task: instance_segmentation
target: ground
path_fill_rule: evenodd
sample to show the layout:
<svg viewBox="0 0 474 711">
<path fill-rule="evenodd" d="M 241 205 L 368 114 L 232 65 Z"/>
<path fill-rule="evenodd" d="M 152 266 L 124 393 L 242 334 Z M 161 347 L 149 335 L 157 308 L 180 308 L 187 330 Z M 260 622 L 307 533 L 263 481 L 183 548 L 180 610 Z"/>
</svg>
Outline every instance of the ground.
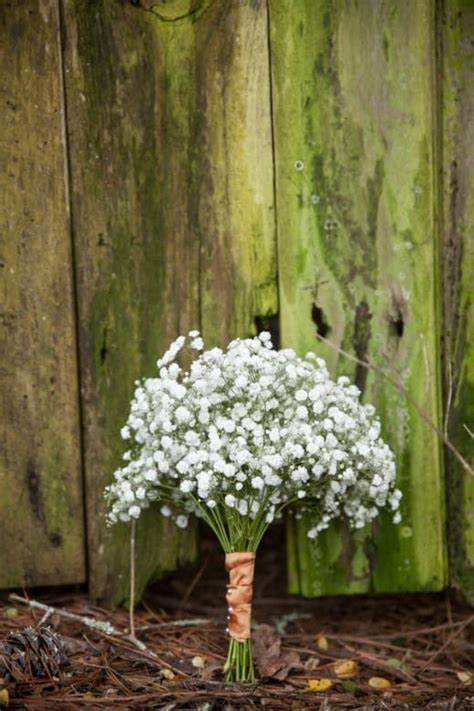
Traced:
<svg viewBox="0 0 474 711">
<path fill-rule="evenodd" d="M 225 685 L 220 674 L 226 651 L 225 575 L 222 557 L 214 547 L 206 544 L 199 564 L 159 582 L 149 590 L 135 614 L 136 636 L 147 648 L 141 650 L 128 637 L 129 616 L 126 610 L 111 612 L 92 604 L 84 591 L 16 592 L 68 612 L 110 622 L 120 634 L 107 634 L 55 613 L 42 622 L 58 634 L 62 653 L 55 654 L 48 639 L 42 643 L 47 652 L 39 666 L 49 675 L 36 678 L 32 661 L 27 669 L 21 669 L 21 661 L 9 675 L 4 665 L 13 659 L 11 632 L 19 633 L 20 646 L 28 626 L 38 629 L 45 613 L 2 594 L 0 605 L 0 690 L 0 698 L 12 709 L 102 709 L 112 707 L 127 709 L 225 709 L 263 707 L 271 709 L 289 708 L 334 709 L 474 709 L 474 612 L 451 592 L 393 597 L 387 596 L 307 600 L 286 595 L 280 554 L 268 547 L 257 569 L 254 610 L 254 643 L 259 662 L 259 681 L 249 686 Z M 330 680 L 331 687 L 324 692 L 308 688 L 321 686 L 321 680 Z M 373 688 L 373 677 L 384 679 L 384 689 Z M 338 666 L 341 660 L 351 660 L 344 667 Z"/>
</svg>

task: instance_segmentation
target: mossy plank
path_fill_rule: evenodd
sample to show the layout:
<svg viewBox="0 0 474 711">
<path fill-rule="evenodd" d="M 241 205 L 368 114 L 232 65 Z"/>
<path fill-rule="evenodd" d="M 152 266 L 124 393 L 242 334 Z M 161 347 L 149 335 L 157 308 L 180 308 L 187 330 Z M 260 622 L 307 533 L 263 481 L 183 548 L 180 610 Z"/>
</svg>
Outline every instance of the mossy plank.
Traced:
<svg viewBox="0 0 474 711">
<path fill-rule="evenodd" d="M 62 102 L 61 61 L 58 8 L 55 0 L 26 0 L 20 3 L 0 3 L 0 29 L 2 120 L 0 136 L 0 269 L 1 273 L 0 360 L 2 442 L 0 448 L 0 587 L 37 586 L 82 583 L 86 581 L 84 520 L 80 448 L 79 403 L 76 355 L 70 227 L 69 223 Z"/>
<path fill-rule="evenodd" d="M 125 417 L 134 379 L 140 374 L 153 372 L 157 352 L 176 334 L 200 326 L 208 343 L 224 343 L 231 336 L 255 332 L 255 319 L 277 312 L 277 297 L 266 4 L 262 2 L 242 4 L 197 3 L 193 12 L 179 12 L 176 3 L 131 6 L 101 2 L 92 9 L 84 1 L 66 5 L 66 82 L 71 159 L 73 215 L 78 280 L 89 521 L 92 593 L 118 601 L 126 594 L 126 576 L 121 583 L 116 572 L 126 575 L 127 545 L 117 532 L 106 532 L 96 512 L 103 511 L 102 489 L 120 458 L 119 428 Z M 171 567 L 180 557 L 169 528 L 152 532 L 151 512 L 146 525 L 140 522 L 149 552 L 139 543 L 141 555 L 139 589 L 160 570 Z M 194 556 L 194 543 L 190 540 L 189 553 Z M 147 544 L 155 539 L 155 552 Z"/>
<path fill-rule="evenodd" d="M 193 148 L 193 122 L 197 120 L 191 112 L 193 75 L 189 64 L 176 76 L 176 64 L 181 56 L 191 59 L 192 44 L 188 29 L 181 41 L 162 37 L 170 27 L 154 13 L 117 0 L 93 3 L 80 0 L 64 4 L 64 45 L 68 132 L 70 149 L 72 211 L 78 291 L 80 348 L 85 446 L 90 575 L 91 595 L 117 604 L 128 597 L 129 526 L 105 528 L 103 490 L 119 463 L 123 448 L 118 433 L 127 416 L 136 378 L 156 373 L 155 360 L 172 338 L 199 323 L 198 292 L 199 245 L 189 227 L 192 217 L 187 195 Z M 151 509 L 137 524 L 137 591 L 139 595 L 148 581 L 196 556 L 196 530 L 182 532 Z"/>
<path fill-rule="evenodd" d="M 437 590 L 445 584 L 443 482 L 439 441 L 398 391 L 384 379 L 353 364 L 315 339 L 315 329 L 337 346 L 397 374 L 414 399 L 438 425 L 440 396 L 437 246 L 435 219 L 434 87 L 433 76 L 435 49 L 433 2 L 338 3 L 331 0 L 269 0 L 274 139 L 275 143 L 281 328 L 282 344 L 295 347 L 301 354 L 313 349 L 325 357 L 333 373 L 350 375 L 380 412 L 384 435 L 396 452 L 400 485 L 403 490 L 403 525 L 396 527 L 383 517 L 372 534 L 371 530 L 350 536 L 342 524 L 329 530 L 315 546 L 302 535 L 305 522 L 295 525 L 302 530 L 291 537 L 299 545 L 289 554 L 294 591 L 307 595 L 376 591 Z"/>
<path fill-rule="evenodd" d="M 196 193 L 198 197 L 196 226 L 201 246 L 200 278 L 202 331 L 207 343 L 224 346 L 231 337 L 253 335 L 259 327 L 269 327 L 269 318 L 278 312 L 276 245 L 274 199 L 267 4 L 264 0 L 253 2 L 213 3 L 204 18 L 196 24 L 196 104 L 193 110 L 200 116 L 195 157 Z"/>
<path fill-rule="evenodd" d="M 443 265 L 444 319 L 443 323 L 445 403 L 449 438 L 472 465 L 474 458 L 473 424 L 474 420 L 474 170 L 472 156 L 474 140 L 474 4 L 468 0 L 447 0 L 443 6 L 443 13 L 439 18 L 440 51 L 442 86 L 442 143 Z M 447 475 L 448 525 L 451 583 L 462 591 L 469 600 L 474 604 L 474 478 L 466 473 L 455 458 L 450 453 L 447 459 Z"/>
</svg>

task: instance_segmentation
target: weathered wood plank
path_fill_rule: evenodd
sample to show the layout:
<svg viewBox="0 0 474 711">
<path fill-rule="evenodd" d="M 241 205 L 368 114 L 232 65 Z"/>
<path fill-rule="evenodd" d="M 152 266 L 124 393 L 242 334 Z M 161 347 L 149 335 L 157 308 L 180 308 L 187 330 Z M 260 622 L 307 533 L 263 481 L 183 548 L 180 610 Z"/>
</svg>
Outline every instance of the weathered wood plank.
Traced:
<svg viewBox="0 0 474 711">
<path fill-rule="evenodd" d="M 255 332 L 255 321 L 277 312 L 276 268 L 266 3 L 201 3 L 194 13 L 182 12 L 179 3 L 156 3 L 124 8 L 118 3 L 102 3 L 93 11 L 81 2 L 66 12 L 68 112 L 72 159 L 73 213 L 77 255 L 85 410 L 92 590 L 110 597 L 117 586 L 115 571 L 125 568 L 123 543 L 117 543 L 115 562 L 106 570 L 102 561 L 112 553 L 106 548 L 98 555 L 105 532 L 94 518 L 101 505 L 101 490 L 118 457 L 117 431 L 124 416 L 133 380 L 139 373 L 151 372 L 159 348 L 178 333 L 200 325 L 207 342 L 224 344 L 230 336 Z M 142 555 L 139 589 L 159 566 L 160 556 L 176 557 L 170 529 L 156 552 Z M 147 528 L 146 541 L 154 537 Z"/>
<path fill-rule="evenodd" d="M 442 103 L 442 168 L 443 209 L 442 222 L 444 236 L 443 267 L 444 317 L 443 327 L 445 396 L 449 437 L 466 458 L 472 462 L 474 458 L 474 440 L 472 435 L 474 418 L 474 156 L 474 4 L 468 0 L 446 0 L 439 18 L 439 30 L 441 43 Z M 474 603 L 474 481 L 451 455 L 447 458 L 448 525 L 451 581 Z"/>
<path fill-rule="evenodd" d="M 397 391 L 384 380 L 352 364 L 315 340 L 315 329 L 335 345 L 400 374 L 402 382 L 435 422 L 439 422 L 438 283 L 434 194 L 433 105 L 434 22 L 432 2 L 338 3 L 330 0 L 302 1 L 270 1 L 272 83 L 276 162 L 281 327 L 283 344 L 295 346 L 300 353 L 315 349 L 326 358 L 333 372 L 350 374 L 364 393 L 365 399 L 378 405 L 384 425 L 384 434 L 397 453 L 400 485 L 404 492 L 403 525 L 397 528 L 384 520 L 374 540 L 367 531 L 354 536 L 332 529 L 315 546 L 305 539 L 300 525 L 293 539 L 299 543 L 289 556 L 298 569 L 292 573 L 292 590 L 307 595 L 376 590 L 440 589 L 445 581 L 443 487 L 439 442 Z"/>
<path fill-rule="evenodd" d="M 206 343 L 225 345 L 231 337 L 253 335 L 259 327 L 268 327 L 278 310 L 276 242 L 275 227 L 267 4 L 265 0 L 247 1 L 243 2 L 215 3 L 210 6 L 204 21 L 196 23 L 196 106 L 191 110 L 199 115 L 196 160 L 198 207 L 196 229 L 201 243 L 201 324 Z"/>
<path fill-rule="evenodd" d="M 54 585 L 86 582 L 85 542 L 80 452 L 79 410 L 70 236 L 63 123 L 58 11 L 56 0 L 26 0 L 20 3 L 0 3 L 0 90 L 2 109 L 2 128 L 0 132 L 0 232 L 1 312 L 0 361 L 2 442 L 0 448 L 0 587 Z"/>
<path fill-rule="evenodd" d="M 187 200 L 193 146 L 192 141 L 193 72 L 183 63 L 177 72 L 175 57 L 188 57 L 193 42 L 188 30 L 167 41 L 160 36 L 161 18 L 129 3 L 106 0 L 94 4 L 78 1 L 64 4 L 65 49 L 68 128 L 71 153 L 72 207 L 79 300 L 80 349 L 84 415 L 90 574 L 91 594 L 117 603 L 128 597 L 128 527 L 105 529 L 103 489 L 120 461 L 121 445 L 118 432 L 127 415 L 135 378 L 154 374 L 156 358 L 174 336 L 199 324 L 198 281 L 199 247 L 189 226 L 192 216 Z M 150 509 L 138 525 L 138 594 L 149 580 L 196 555 L 195 532 L 183 533 Z"/>
</svg>

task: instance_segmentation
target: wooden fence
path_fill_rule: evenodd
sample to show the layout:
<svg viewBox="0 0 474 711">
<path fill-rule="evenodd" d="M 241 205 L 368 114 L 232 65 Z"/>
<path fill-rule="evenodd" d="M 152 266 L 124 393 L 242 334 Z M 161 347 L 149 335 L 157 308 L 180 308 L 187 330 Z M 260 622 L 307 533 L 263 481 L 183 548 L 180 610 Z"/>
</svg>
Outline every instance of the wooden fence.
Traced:
<svg viewBox="0 0 474 711">
<path fill-rule="evenodd" d="M 126 416 L 135 378 L 153 373 L 156 357 L 175 335 L 197 326 L 211 345 L 270 326 L 283 344 L 322 353 L 334 373 L 348 373 L 381 411 L 385 435 L 396 452 L 403 499 L 403 523 L 395 528 L 387 520 L 354 535 L 342 525 L 330 529 L 316 545 L 305 538 L 302 524 L 288 524 L 289 589 L 309 596 L 332 593 L 442 589 L 448 582 L 447 548 L 452 582 L 474 597 L 474 480 L 442 448 L 438 438 L 396 386 L 317 340 L 316 333 L 353 356 L 390 373 L 467 458 L 472 454 L 474 340 L 470 293 L 473 284 L 474 6 L 472 0 L 134 0 L 14 0 L 0 3 L 2 61 L 0 86 L 2 106 L 0 198 L 2 301 L 0 516 L 0 586 L 88 583 L 92 595 L 118 603 L 127 597 L 128 529 L 104 526 L 103 488 L 120 459 L 119 430 Z M 196 531 L 182 533 L 150 512 L 139 524 L 139 586 L 196 556 Z"/>
</svg>

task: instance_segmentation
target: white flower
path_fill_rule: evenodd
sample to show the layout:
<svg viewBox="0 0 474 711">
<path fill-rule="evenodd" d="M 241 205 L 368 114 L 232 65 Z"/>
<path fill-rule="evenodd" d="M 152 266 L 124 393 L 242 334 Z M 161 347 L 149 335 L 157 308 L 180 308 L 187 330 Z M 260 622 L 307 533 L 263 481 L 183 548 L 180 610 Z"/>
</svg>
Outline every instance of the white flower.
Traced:
<svg viewBox="0 0 474 711">
<path fill-rule="evenodd" d="M 308 415 L 308 409 L 304 406 L 298 406 L 296 410 L 296 417 L 303 420 L 303 419 L 307 419 Z"/>
<path fill-rule="evenodd" d="M 156 481 L 158 477 L 157 473 L 154 469 L 150 469 L 146 471 L 145 470 L 144 476 L 146 480 L 152 482 Z"/>
<path fill-rule="evenodd" d="M 264 485 L 265 487 L 265 483 L 264 480 L 259 476 L 257 476 L 252 478 L 251 483 L 253 488 L 259 490 L 263 489 Z"/>
<path fill-rule="evenodd" d="M 190 446 L 194 447 L 199 445 L 200 439 L 199 435 L 197 432 L 193 431 L 189 430 L 191 431 L 186 432 L 184 436 L 185 443 Z"/>
<path fill-rule="evenodd" d="M 195 350 L 202 350 L 204 346 L 204 343 L 202 338 L 201 337 L 197 337 L 192 340 L 191 344 L 191 348 Z"/>
<path fill-rule="evenodd" d="M 189 472 L 189 463 L 184 459 L 180 461 L 179 461 L 176 466 L 177 471 L 182 474 L 185 474 Z"/>
<path fill-rule="evenodd" d="M 233 495 L 227 494 L 224 499 L 225 503 L 228 507 L 232 508 L 235 506 L 236 502 L 236 499 Z"/>
<path fill-rule="evenodd" d="M 192 418 L 191 414 L 187 409 L 187 408 L 183 406 L 179 406 L 181 407 L 178 407 L 175 413 L 176 420 L 180 423 L 185 423 L 189 422 Z"/>
<path fill-rule="evenodd" d="M 236 460 L 237 464 L 241 466 L 249 462 L 252 457 L 251 453 L 247 450 L 243 450 L 238 452 L 237 451 Z"/>
<path fill-rule="evenodd" d="M 225 432 L 230 433 L 234 432 L 236 428 L 236 425 L 234 421 L 230 419 L 227 419 L 223 421 L 223 428 Z"/>
<path fill-rule="evenodd" d="M 141 513 L 141 508 L 137 505 L 133 505 L 129 508 L 128 513 L 131 518 L 135 518 L 135 519 L 139 517 Z"/>
<path fill-rule="evenodd" d="M 237 470 L 236 469 L 235 465 L 231 463 L 224 463 L 223 468 L 222 466 L 222 471 L 225 476 L 229 478 L 235 475 Z"/>
<path fill-rule="evenodd" d="M 121 436 L 123 440 L 126 440 L 130 438 L 130 429 L 128 426 L 124 426 L 120 431 Z"/>
<path fill-rule="evenodd" d="M 179 528 L 186 528 L 188 524 L 188 517 L 184 515 L 178 515 L 175 520 L 176 524 Z"/>
<path fill-rule="evenodd" d="M 248 512 L 248 502 L 242 499 L 238 501 L 237 508 L 237 509 L 241 516 L 246 516 Z"/>
</svg>

